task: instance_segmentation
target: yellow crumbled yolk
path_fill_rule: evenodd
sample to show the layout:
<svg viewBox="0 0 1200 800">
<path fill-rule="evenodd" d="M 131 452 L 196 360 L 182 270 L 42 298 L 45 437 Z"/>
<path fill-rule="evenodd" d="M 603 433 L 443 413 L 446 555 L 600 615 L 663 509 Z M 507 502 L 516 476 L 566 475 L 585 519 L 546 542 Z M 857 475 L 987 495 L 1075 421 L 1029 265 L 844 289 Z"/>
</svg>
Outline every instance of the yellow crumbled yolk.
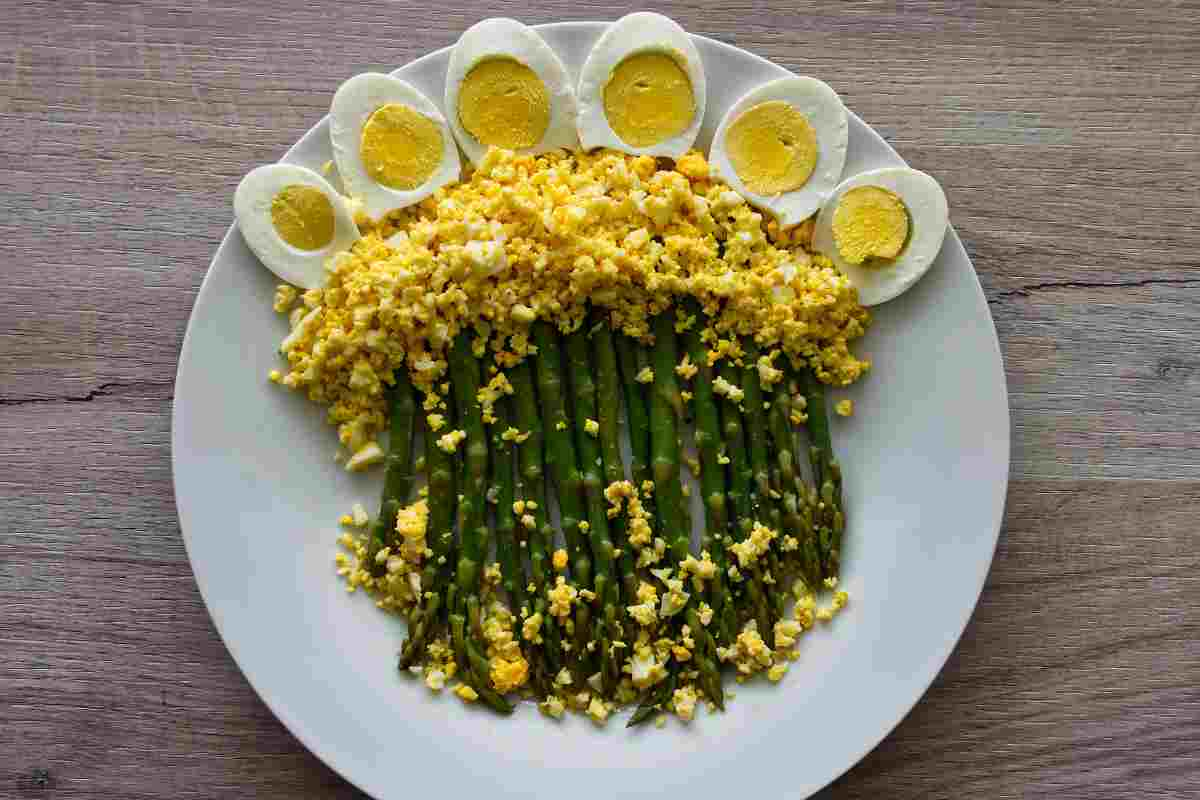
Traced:
<svg viewBox="0 0 1200 800">
<path fill-rule="evenodd" d="M 462 430 L 454 430 L 438 438 L 437 442 L 437 446 L 445 452 L 450 453 L 454 453 L 462 442 L 466 439 L 466 433 Z"/>
<path fill-rule="evenodd" d="M 832 231 L 837 251 L 848 264 L 862 264 L 870 259 L 893 259 L 899 255 L 909 237 L 909 217 L 907 209 L 899 197 L 886 189 L 874 186 L 859 186 L 844 192 L 835 209 L 832 221 Z"/>
<path fill-rule="evenodd" d="M 650 367 L 646 366 L 641 368 L 635 377 L 636 381 L 643 384 L 649 384 L 653 382 L 654 378 L 654 372 Z"/>
<path fill-rule="evenodd" d="M 689 686 L 685 686 L 675 690 L 672 699 L 672 706 L 674 711 L 679 718 L 684 721 L 690 721 L 693 719 L 698 697 L 697 693 L 693 687 Z"/>
<path fill-rule="evenodd" d="M 426 536 L 428 517 L 428 501 L 420 500 L 411 505 L 402 507 L 397 514 L 396 530 L 401 539 L 400 554 L 401 558 L 410 563 L 415 564 L 419 563 L 424 556 L 427 547 Z"/>
<path fill-rule="evenodd" d="M 715 395 L 726 397 L 731 401 L 735 403 L 740 403 L 744 397 L 744 390 L 728 381 L 722 377 L 716 377 L 713 382 L 713 391 Z"/>
<path fill-rule="evenodd" d="M 599 430 L 599 423 L 593 419 L 588 419 L 585 421 L 584 428 L 586 433 L 594 437 L 598 436 Z"/>
<path fill-rule="evenodd" d="M 682 294 L 698 298 L 712 320 L 709 357 L 741 357 L 735 337 L 754 334 L 765 354 L 779 350 L 814 367 L 823 382 L 841 386 L 857 380 L 870 365 L 850 352 L 850 343 L 864 334 L 870 318 L 850 281 L 821 256 L 771 242 L 763 216 L 721 183 L 708 178 L 694 179 L 647 158 L 606 151 L 582 154 L 558 151 L 533 157 L 492 148 L 466 181 L 440 190 L 423 202 L 368 225 L 351 250 L 330 258 L 327 285 L 303 292 L 280 350 L 287 364 L 277 381 L 325 407 L 343 445 L 354 454 L 377 438 L 387 422 L 385 390 L 395 369 L 406 368 L 425 397 L 425 411 L 443 412 L 448 345 L 461 331 L 475 329 L 502 368 L 517 363 L 531 351 L 528 318 L 513 311 L 521 305 L 566 331 L 579 325 L 590 306 L 605 310 L 624 334 L 647 340 L 650 319 Z M 633 251 L 624 241 L 640 230 L 646 241 Z M 702 174 L 703 156 L 693 152 L 691 173 Z M 782 284 L 792 292 L 784 302 L 774 296 Z M 637 376 L 643 382 L 654 378 L 649 368 Z"/>
<path fill-rule="evenodd" d="M 479 696 L 475 689 L 465 684 L 460 684 L 453 690 L 454 694 L 467 703 L 475 702 Z"/>
<path fill-rule="evenodd" d="M 550 602 L 549 612 L 561 620 L 567 619 L 579 593 L 577 589 L 566 582 L 565 578 L 561 575 L 557 577 L 555 586 L 547 591 L 547 595 Z"/>
<path fill-rule="evenodd" d="M 441 163 L 444 146 L 442 131 L 434 121 L 410 107 L 399 103 L 388 103 L 377 108 L 369 117 L 362 130 L 360 144 L 360 158 L 369 175 L 380 184 L 398 190 L 413 190 L 425 183 Z"/>
<path fill-rule="evenodd" d="M 550 121 L 550 101 L 546 86 L 536 73 L 527 66 L 511 58 L 489 58 L 474 66 L 464 78 L 459 91 L 458 108 L 459 118 L 464 128 L 481 144 L 515 150 L 534 146 L 542 139 Z"/>
<path fill-rule="evenodd" d="M 685 354 L 682 360 L 675 368 L 675 372 L 682 378 L 689 381 L 698 372 L 698 367 L 690 361 L 690 356 Z"/>
<path fill-rule="evenodd" d="M 555 550 L 552 556 L 552 565 L 555 570 L 562 571 L 566 569 L 568 562 L 568 555 L 565 549 L 560 548 Z"/>
<path fill-rule="evenodd" d="M 848 417 L 852 415 L 854 411 L 853 401 L 849 399 L 843 399 L 835 404 L 835 411 L 839 416 Z"/>
<path fill-rule="evenodd" d="M 747 110 L 730 125 L 725 135 L 725 148 L 735 172 L 750 191 L 762 195 L 777 195 L 797 189 L 808 180 L 817 165 L 818 146 L 815 132 L 805 116 L 789 103 L 777 100 L 761 103 Z"/>
<path fill-rule="evenodd" d="M 663 52 L 641 52 L 627 57 L 614 69 L 603 91 L 604 110 L 610 126 L 621 140 L 632 147 L 648 147 L 677 136 L 686 130 L 692 122 L 696 112 L 693 88 L 686 72 L 674 55 Z"/>
<path fill-rule="evenodd" d="M 753 525 L 751 532 L 744 540 L 731 544 L 728 549 L 737 557 L 740 567 L 745 568 L 754 565 L 759 558 L 767 552 L 772 542 L 777 536 L 776 531 L 756 521 Z"/>
<path fill-rule="evenodd" d="M 322 249 L 332 241 L 335 229 L 335 220 L 332 202 L 325 192 L 315 187 L 301 184 L 293 184 L 283 188 L 273 197 L 271 205 L 271 219 L 275 231 L 285 243 L 300 250 L 310 251 Z"/>
<path fill-rule="evenodd" d="M 273 304 L 273 310 L 277 313 L 283 314 L 288 312 L 292 307 L 296 301 L 298 294 L 296 288 L 288 284 L 281 284 L 276 287 Z"/>
</svg>

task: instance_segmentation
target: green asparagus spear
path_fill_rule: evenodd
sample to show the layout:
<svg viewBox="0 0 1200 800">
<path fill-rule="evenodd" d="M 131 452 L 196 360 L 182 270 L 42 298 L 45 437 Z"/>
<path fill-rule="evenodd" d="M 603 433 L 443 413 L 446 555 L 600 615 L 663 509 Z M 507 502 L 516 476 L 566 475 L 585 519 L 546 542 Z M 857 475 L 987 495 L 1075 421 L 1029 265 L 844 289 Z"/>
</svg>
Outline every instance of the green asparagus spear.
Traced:
<svg viewBox="0 0 1200 800">
<path fill-rule="evenodd" d="M 488 439 L 477 394 L 480 382 L 480 364 L 472 352 L 470 334 L 465 330 L 454 340 L 449 361 L 452 387 L 460 423 L 465 434 L 462 491 L 459 502 L 461 534 L 455 587 L 457 596 L 450 618 L 455 637 L 455 649 L 460 673 L 489 705 L 499 712 L 508 713 L 513 709 L 504 698 L 491 690 L 488 671 L 480 669 L 487 662 L 481 655 L 486 649 L 482 644 L 478 621 L 480 578 L 484 560 L 487 555 L 490 531 L 487 522 L 486 498 L 488 490 Z M 464 631 L 465 615 L 473 621 L 468 635 Z"/>
<path fill-rule="evenodd" d="M 586 513 L 582 493 L 582 478 L 577 460 L 567 408 L 562 371 L 562 357 L 558 334 L 550 323 L 539 321 L 532 326 L 534 342 L 539 351 L 536 366 L 537 383 L 546 430 L 546 465 L 556 484 L 561 525 L 571 561 L 572 575 L 579 587 L 589 588 L 592 580 L 592 556 L 580 529 Z M 584 602 L 577 606 L 575 622 L 575 656 L 586 661 L 586 642 L 591 623 L 590 606 Z"/>
<path fill-rule="evenodd" d="M 612 333 L 617 354 L 624 399 L 630 445 L 630 473 L 635 484 L 640 487 L 643 481 L 652 479 L 650 468 L 650 432 L 647 399 L 644 385 L 636 380 L 644 364 L 643 347 L 637 340 L 620 333 Z"/>
<path fill-rule="evenodd" d="M 717 573 L 708 590 L 709 602 L 713 609 L 719 643 L 727 647 L 736 636 L 737 628 L 733 597 L 728 594 L 725 583 L 727 564 L 724 542 L 730 528 L 723 466 L 719 460 L 721 447 L 719 414 L 712 387 L 713 372 L 707 361 L 707 351 L 701 339 L 701 309 L 693 300 L 688 306 L 689 313 L 696 315 L 696 321 L 683 335 L 684 350 L 698 369 L 692 385 L 693 398 L 692 405 L 695 422 L 695 441 L 701 466 L 700 481 L 706 516 L 701 549 L 708 552 L 717 567 Z"/>
<path fill-rule="evenodd" d="M 598 626 L 601 670 L 607 690 L 619 679 L 620 670 L 611 650 L 611 644 L 618 632 L 616 612 L 619 605 L 618 588 L 613 574 L 614 558 L 604 495 L 603 467 L 598 430 L 595 435 L 587 430 L 591 423 L 598 424 L 596 389 L 587 331 L 581 328 L 566 336 L 565 344 L 573 390 L 576 442 L 588 522 L 588 536 L 594 564 L 593 588 L 603 624 Z"/>
<path fill-rule="evenodd" d="M 590 336 L 596 373 L 597 403 L 599 430 L 598 435 L 601 453 L 604 484 L 609 485 L 624 479 L 625 474 L 620 445 L 621 424 L 620 419 L 622 384 L 615 341 L 617 337 L 602 314 L 593 312 Z M 611 538 L 621 552 L 617 560 L 621 592 L 620 603 L 627 604 L 635 602 L 638 581 L 634 569 L 634 560 L 627 544 L 626 524 L 623 518 L 619 516 L 610 521 Z"/>
<path fill-rule="evenodd" d="M 753 475 L 749 465 L 741 409 L 736 401 L 726 394 L 719 404 L 726 454 L 729 459 L 729 489 L 727 493 L 734 516 L 734 526 L 740 540 L 748 536 L 753 526 L 754 519 L 752 490 L 751 486 Z M 761 575 L 755 566 L 749 569 L 744 581 L 746 591 L 751 601 L 749 616 L 755 619 L 761 635 L 766 636 L 772 628 L 771 613 Z M 718 371 L 720 377 L 733 386 L 739 381 L 739 372 L 732 362 L 727 359 L 721 362 Z"/>
<path fill-rule="evenodd" d="M 835 577 L 840 568 L 841 542 L 845 522 L 842 498 L 842 477 L 840 467 L 833 452 L 824 388 L 811 368 L 802 372 L 802 380 L 807 401 L 808 431 L 811 439 L 810 458 L 814 474 L 814 482 L 819 491 L 821 515 L 820 539 L 823 575 Z"/>
<path fill-rule="evenodd" d="M 367 564 L 372 576 L 379 577 L 385 573 L 385 564 L 377 561 L 376 554 L 393 539 L 397 514 L 402 506 L 410 500 L 415 480 L 413 465 L 413 444 L 416 414 L 415 407 L 415 392 L 406 367 L 402 366 L 395 371 L 394 385 L 386 390 L 390 416 L 390 435 L 385 465 L 385 477 L 379 514 L 372 526 L 368 543 Z"/>
<path fill-rule="evenodd" d="M 544 464 L 544 432 L 531 361 L 527 358 L 509 370 L 508 377 L 514 388 L 515 423 L 526 437 L 518 446 L 519 474 L 518 494 L 526 504 L 525 513 L 533 518 L 534 526 L 528 530 L 529 577 L 534 590 L 533 611 L 542 616 L 543 653 L 547 660 L 547 673 L 555 675 L 562 666 L 560 635 L 556 620 L 547 613 L 546 589 L 549 577 L 549 551 L 554 541 L 554 531 L 549 521 L 547 510 Z"/>
<path fill-rule="evenodd" d="M 405 669 L 419 660 L 448 608 L 445 602 L 444 591 L 449 582 L 451 558 L 454 546 L 454 527 L 457 505 L 455 494 L 455 457 L 438 446 L 436 433 L 427 429 L 424 444 L 426 468 L 428 477 L 426 543 L 431 552 L 422 565 L 421 582 L 422 597 L 418 598 L 418 608 L 410 623 L 410 633 L 401 653 L 400 668 Z M 446 416 L 453 422 L 452 404 Z"/>
<path fill-rule="evenodd" d="M 670 311 L 658 314 L 653 323 L 655 341 L 653 352 L 654 377 L 651 411 L 652 468 L 655 478 L 655 491 L 671 561 L 676 567 L 690 555 L 691 526 L 685 513 L 679 462 L 678 410 L 683 405 L 676 379 L 677 346 L 673 315 Z M 695 638 L 701 640 L 702 646 L 696 648 L 693 654 L 700 676 L 701 687 L 718 707 L 723 707 L 723 692 L 718 668 L 712 659 L 715 646 L 707 629 L 700 625 L 694 604 L 689 603 L 684 615 Z"/>
</svg>

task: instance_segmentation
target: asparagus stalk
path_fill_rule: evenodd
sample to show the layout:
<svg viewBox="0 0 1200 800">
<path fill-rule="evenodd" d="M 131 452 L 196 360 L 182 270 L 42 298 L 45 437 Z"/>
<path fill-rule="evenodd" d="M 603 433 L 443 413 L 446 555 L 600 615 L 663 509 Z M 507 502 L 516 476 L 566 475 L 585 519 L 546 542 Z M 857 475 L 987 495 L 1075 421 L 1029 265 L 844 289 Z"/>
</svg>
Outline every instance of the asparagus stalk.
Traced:
<svg viewBox="0 0 1200 800">
<path fill-rule="evenodd" d="M 744 539 L 750 532 L 754 522 L 751 484 L 753 476 L 750 468 L 742 420 L 742 413 L 737 402 L 725 395 L 719 404 L 726 454 L 730 461 L 728 499 L 733 510 L 735 527 L 739 532 L 739 540 Z M 756 620 L 761 635 L 767 635 L 772 628 L 770 610 L 760 572 L 757 568 L 751 568 L 745 578 L 744 584 L 751 601 L 750 615 Z M 735 386 L 739 379 L 739 373 L 732 361 L 725 359 L 718 368 L 719 376 Z"/>
<path fill-rule="evenodd" d="M 811 440 L 810 459 L 814 475 L 814 482 L 819 492 L 820 545 L 823 575 L 835 576 L 840 568 L 841 542 L 845 522 L 842 498 L 842 477 L 840 467 L 833 452 L 824 388 L 812 369 L 807 369 L 802 372 L 802 380 L 807 401 L 808 429 Z"/>
<path fill-rule="evenodd" d="M 580 328 L 567 336 L 565 342 L 573 389 L 576 442 L 588 522 L 588 536 L 594 564 L 593 586 L 602 619 L 598 621 L 601 671 L 607 691 L 619 679 L 620 665 L 614 658 L 611 648 L 614 635 L 618 634 L 616 611 L 619 605 L 619 592 L 614 577 L 614 548 L 610 536 L 606 501 L 604 497 L 603 462 L 599 440 L 599 430 L 595 436 L 587 431 L 588 423 L 598 421 L 596 388 L 587 331 Z"/>
<path fill-rule="evenodd" d="M 385 477 L 379 514 L 372 526 L 368 542 L 367 564 L 372 576 L 379 577 L 385 573 L 385 565 L 376 561 L 376 554 L 393 539 L 397 515 L 400 509 L 411 498 L 415 477 L 413 466 L 413 444 L 416 414 L 415 392 L 406 367 L 402 366 L 395 371 L 393 386 L 386 390 L 390 416 L 390 436 L 385 465 Z"/>
<path fill-rule="evenodd" d="M 586 514 L 582 494 L 582 477 L 577 462 L 563 385 L 561 350 L 558 335 L 550 323 L 539 321 L 533 324 L 534 341 L 539 354 L 536 365 L 537 384 L 542 406 L 542 417 L 546 425 L 546 465 L 556 484 L 561 526 L 571 559 L 572 575 L 579 586 L 586 588 L 591 585 L 592 561 L 588 546 L 579 527 Z M 585 659 L 587 634 L 590 629 L 590 606 L 581 602 L 576 609 L 575 652 L 577 657 Z"/>
<path fill-rule="evenodd" d="M 624 397 L 630 447 L 630 472 L 634 482 L 640 486 L 643 481 L 652 479 L 650 468 L 650 425 L 647 401 L 644 385 L 637 381 L 637 376 L 645 365 L 644 350 L 639 342 L 623 334 L 611 334 L 617 354 Z"/>
<path fill-rule="evenodd" d="M 528 532 L 529 579 L 534 588 L 533 611 L 541 615 L 544 644 L 542 651 L 547 661 L 547 674 L 556 674 L 562 665 L 562 654 L 557 623 L 546 611 L 549 550 L 554 540 L 554 531 L 549 521 L 546 502 L 546 481 L 544 469 L 544 433 L 531 361 L 527 358 L 511 369 L 507 375 L 514 388 L 515 423 L 526 437 L 518 446 L 519 476 L 518 490 L 520 497 L 526 504 L 525 513 L 533 518 L 535 524 Z"/>
<path fill-rule="evenodd" d="M 790 419 L 791 405 L 788 393 L 781 388 L 774 395 L 768 417 L 768 428 L 774 451 L 773 472 L 774 480 L 782 495 L 784 528 L 798 540 L 797 559 L 806 582 L 814 587 L 820 582 L 820 561 L 813 531 L 811 513 L 802 477 L 799 472 L 794 447 L 794 438 Z"/>
<path fill-rule="evenodd" d="M 682 403 L 676 379 L 677 346 L 672 312 L 658 314 L 653 323 L 655 341 L 653 352 L 654 377 L 651 411 L 651 445 L 655 492 L 672 563 L 677 566 L 690 555 L 690 525 L 685 511 L 680 478 L 678 416 Z M 684 613 L 695 638 L 702 642 L 693 654 L 700 676 L 701 687 L 718 707 L 723 707 L 723 693 L 719 671 L 712 657 L 715 646 L 707 629 L 701 626 L 693 605 Z"/>
<path fill-rule="evenodd" d="M 743 416 L 748 456 L 747 465 L 751 474 L 751 483 L 754 499 L 752 506 L 758 519 L 764 521 L 777 532 L 782 528 L 782 516 L 780 505 L 772 496 L 769 449 L 766 421 L 763 406 L 763 394 L 757 363 L 759 356 L 758 346 L 751 337 L 743 346 L 743 367 L 741 371 L 741 387 L 744 393 L 743 404 L 746 411 Z M 765 555 L 770 574 L 775 581 L 784 582 L 785 578 L 783 567 L 775 550 L 771 549 Z M 773 601 L 773 616 L 777 619 L 783 616 L 786 597 L 786 591 L 766 592 L 768 600 Z M 762 634 L 765 638 L 769 632 L 763 630 Z"/>
<path fill-rule="evenodd" d="M 455 496 L 455 458 L 437 445 L 437 437 L 433 431 L 427 429 L 424 444 L 426 468 L 428 477 L 426 543 L 431 552 L 422 565 L 420 584 L 422 596 L 418 598 L 418 608 L 410 622 L 410 633 L 401 653 L 400 668 L 405 669 L 418 661 L 448 608 L 444 600 L 444 591 L 450 579 L 451 559 L 454 547 L 454 528 L 457 502 Z M 453 412 L 445 415 L 453 420 Z"/>
<path fill-rule="evenodd" d="M 457 598 L 451 609 L 451 624 L 455 639 L 455 650 L 461 675 L 491 707 L 505 714 L 513 709 L 503 697 L 491 691 L 478 623 L 480 578 L 483 562 L 487 555 L 489 534 L 486 505 L 489 460 L 487 436 L 477 395 L 480 382 L 480 364 L 472 352 L 469 332 L 464 331 L 454 340 L 449 361 L 453 392 L 461 426 L 466 435 L 462 487 L 459 504 L 461 535 L 455 587 Z M 464 610 L 473 622 L 469 638 L 464 631 Z"/>
<path fill-rule="evenodd" d="M 488 498 L 494 498 L 495 508 L 495 530 L 497 558 L 501 568 L 501 582 L 514 614 L 528 604 L 527 583 L 524 574 L 520 551 L 516 518 L 513 511 L 515 499 L 514 473 L 515 465 L 515 453 L 511 442 L 503 438 L 503 432 L 510 427 L 510 414 L 508 401 L 503 398 L 493 405 L 494 421 L 491 426 L 492 434 L 490 438 L 493 486 Z"/>
<path fill-rule="evenodd" d="M 692 405 L 695 424 L 694 438 L 701 466 L 700 481 L 706 515 L 701 550 L 708 551 L 717 567 L 717 573 L 709 588 L 709 602 L 714 610 L 718 640 L 724 646 L 728 646 L 738 634 L 733 597 L 729 595 L 725 583 L 727 564 L 724 541 L 730 527 L 723 467 L 719 460 L 721 446 L 719 413 L 712 387 L 713 372 L 708 363 L 706 349 L 700 337 L 701 315 L 698 303 L 691 301 L 688 310 L 696 315 L 697 321 L 683 336 L 684 349 L 698 370 L 692 384 Z"/>
<path fill-rule="evenodd" d="M 625 475 L 620 445 L 622 380 L 618 364 L 617 339 L 603 315 L 594 312 L 590 335 L 596 375 L 599 431 L 598 435 L 601 453 L 604 482 L 609 485 L 624 479 Z M 616 561 L 620 579 L 621 596 L 619 603 L 634 603 L 638 584 L 631 551 L 627 545 L 626 525 L 623 518 L 619 516 L 610 521 L 612 541 L 621 551 Z M 645 407 L 643 401 L 641 412 L 644 417 Z M 639 465 L 638 470 L 645 470 L 644 465 Z"/>
</svg>

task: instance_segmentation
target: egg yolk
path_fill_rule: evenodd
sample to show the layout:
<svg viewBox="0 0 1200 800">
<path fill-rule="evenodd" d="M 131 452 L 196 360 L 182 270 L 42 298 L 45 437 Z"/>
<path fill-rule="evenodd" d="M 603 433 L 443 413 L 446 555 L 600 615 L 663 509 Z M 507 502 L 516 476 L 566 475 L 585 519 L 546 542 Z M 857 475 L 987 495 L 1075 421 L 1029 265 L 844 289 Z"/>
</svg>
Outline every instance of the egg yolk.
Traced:
<svg viewBox="0 0 1200 800">
<path fill-rule="evenodd" d="M 804 115 L 784 101 L 770 101 L 756 105 L 738 117 L 729 127 L 725 136 L 725 147 L 731 163 L 738 176 L 750 191 L 762 195 L 775 195 L 797 189 L 808 180 L 816 166 L 818 151 L 815 131 Z"/>
<path fill-rule="evenodd" d="M 692 86 L 687 74 L 675 58 L 665 53 L 638 53 L 624 59 L 614 70 L 604 89 L 604 108 L 610 126 L 621 140 L 632 147 L 648 147 L 681 134 L 690 126 L 696 111 Z"/>
<path fill-rule="evenodd" d="M 285 243 L 301 250 L 318 250 L 328 245 L 333 239 L 335 226 L 334 211 L 331 201 L 323 191 L 311 186 L 294 184 L 285 187 L 273 197 L 271 205 L 271 219 L 276 232 Z"/>
<path fill-rule="evenodd" d="M 835 244 L 841 257 L 849 264 L 861 264 L 870 259 L 892 259 L 899 255 L 909 237 L 909 217 L 907 209 L 899 197 L 886 189 L 874 186 L 861 186 L 845 191 L 833 213 L 832 230 Z"/>
<path fill-rule="evenodd" d="M 515 150 L 534 146 L 542 139 L 549 125 L 550 109 L 549 95 L 543 82 L 529 67 L 508 57 L 483 60 L 470 70 L 460 86 L 458 109 L 461 124 L 480 144 Z"/>
<path fill-rule="evenodd" d="M 364 166 L 373 179 L 384 186 L 399 190 L 412 190 L 424 184 L 434 172 L 441 161 L 443 150 L 442 132 L 435 122 L 410 107 L 396 103 L 387 103 L 373 112 L 362 129 L 360 144 L 360 155 Z"/>
</svg>

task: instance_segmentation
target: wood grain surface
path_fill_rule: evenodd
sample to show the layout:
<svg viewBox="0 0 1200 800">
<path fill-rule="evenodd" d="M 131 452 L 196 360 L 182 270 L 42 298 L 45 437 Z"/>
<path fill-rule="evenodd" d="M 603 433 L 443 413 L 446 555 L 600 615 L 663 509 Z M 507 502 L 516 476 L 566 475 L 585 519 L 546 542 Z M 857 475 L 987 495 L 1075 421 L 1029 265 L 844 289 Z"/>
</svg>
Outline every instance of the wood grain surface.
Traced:
<svg viewBox="0 0 1200 800">
<path fill-rule="evenodd" d="M 1007 368 L 1013 423 L 1012 479 L 1002 538 L 978 611 L 953 656 L 925 698 L 882 744 L 820 796 L 831 798 L 1167 798 L 1200 797 L 1200 452 L 1200 3 L 754 3 L 742 2 L 655 4 L 686 26 L 828 81 L 908 159 L 940 179 L 991 304 Z M 0 2 L 0 747 L 0 798 L 360 797 L 294 740 L 251 691 L 218 638 L 197 593 L 176 522 L 169 463 L 169 413 L 180 341 L 200 282 L 229 220 L 232 189 L 248 168 L 274 160 L 325 112 L 335 86 L 358 71 L 391 68 L 452 41 L 478 17 L 510 14 L 528 22 L 614 18 L 630 9 L 586 0 L 532 0 L 450 7 L 377 2 Z"/>
</svg>

